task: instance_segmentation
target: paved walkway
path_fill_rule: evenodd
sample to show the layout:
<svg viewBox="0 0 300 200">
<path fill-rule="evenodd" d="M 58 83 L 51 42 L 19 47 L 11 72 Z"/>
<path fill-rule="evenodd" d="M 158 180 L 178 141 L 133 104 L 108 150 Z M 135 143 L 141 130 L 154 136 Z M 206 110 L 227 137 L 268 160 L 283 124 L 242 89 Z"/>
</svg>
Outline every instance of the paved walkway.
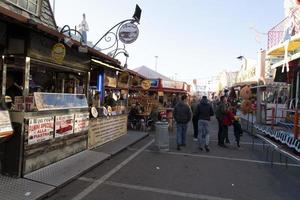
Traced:
<svg viewBox="0 0 300 200">
<path fill-rule="evenodd" d="M 267 158 L 266 149 L 258 139 L 254 141 L 254 149 L 252 146 L 252 138 L 245 134 L 242 138 L 241 148 L 237 148 L 234 143 L 232 127 L 230 129 L 230 139 L 232 143 L 225 149 L 217 146 L 217 134 L 216 120 L 210 123 L 211 137 L 210 152 L 200 152 L 197 148 L 197 143 L 192 140 L 192 130 L 190 127 L 187 142 L 187 146 L 180 151 L 176 151 L 175 137 L 175 133 L 171 134 L 170 140 L 171 144 L 171 148 L 169 152 L 159 152 L 155 151 L 153 140 L 151 136 L 128 148 L 92 170 L 88 172 L 60 190 L 54 195 L 48 198 L 54 200 L 66 199 L 79 200 L 84 199 L 91 200 L 95 199 L 126 200 L 168 200 L 197 199 L 220 200 L 234 199 L 241 200 L 253 200 L 264 199 L 262 200 L 300 199 L 299 189 L 300 183 L 300 166 L 295 163 L 289 163 L 288 168 L 278 154 L 274 152 L 274 162 L 272 166 L 270 163 L 270 152 Z"/>
</svg>

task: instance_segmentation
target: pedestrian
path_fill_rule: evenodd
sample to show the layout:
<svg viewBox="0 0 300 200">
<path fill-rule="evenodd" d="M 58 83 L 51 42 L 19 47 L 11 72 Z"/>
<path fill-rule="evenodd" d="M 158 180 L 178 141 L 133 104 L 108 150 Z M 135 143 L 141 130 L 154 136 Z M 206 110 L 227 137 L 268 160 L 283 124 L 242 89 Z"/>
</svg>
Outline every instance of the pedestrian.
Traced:
<svg viewBox="0 0 300 200">
<path fill-rule="evenodd" d="M 193 140 L 196 141 L 198 140 L 198 118 L 196 114 L 196 111 L 198 104 L 196 97 L 194 97 L 191 103 L 191 108 L 193 115 L 192 119 L 193 125 L 194 135 Z"/>
<path fill-rule="evenodd" d="M 218 145 L 224 147 L 225 147 L 224 140 L 225 140 L 224 133 L 226 131 L 225 129 L 223 133 L 223 125 L 224 117 L 226 113 L 227 107 L 227 97 L 225 96 L 221 96 L 220 99 L 220 101 L 217 106 L 216 109 L 215 113 L 217 121 L 218 121 Z"/>
<path fill-rule="evenodd" d="M 174 117 L 176 124 L 176 134 L 177 146 L 177 150 L 181 150 L 180 147 L 186 145 L 186 134 L 189 120 L 190 122 L 192 115 L 191 109 L 187 103 L 187 96 L 182 94 L 181 101 L 178 102 L 174 109 Z"/>
<path fill-rule="evenodd" d="M 243 132 L 240 122 L 239 122 L 240 120 L 238 116 L 235 116 L 234 119 L 233 123 L 234 133 L 238 148 L 239 146 L 240 148 L 240 138 L 243 134 Z"/>
<path fill-rule="evenodd" d="M 209 152 L 209 129 L 208 131 L 209 127 L 208 121 L 210 121 L 210 117 L 214 115 L 213 109 L 211 105 L 210 105 L 206 96 L 203 96 L 200 102 L 197 107 L 196 112 L 196 116 L 198 119 L 198 126 L 199 134 L 198 132 L 199 148 L 202 152 L 203 150 L 203 144 L 205 144 L 205 146 L 204 146 L 206 151 Z"/>
<path fill-rule="evenodd" d="M 230 108 L 229 108 L 225 110 L 225 114 L 224 115 L 222 125 L 223 123 L 222 128 L 222 136 L 223 136 L 222 141 L 224 144 L 224 139 L 226 143 L 230 143 L 228 135 L 228 127 L 233 124 L 234 119 L 234 115 Z"/>
</svg>

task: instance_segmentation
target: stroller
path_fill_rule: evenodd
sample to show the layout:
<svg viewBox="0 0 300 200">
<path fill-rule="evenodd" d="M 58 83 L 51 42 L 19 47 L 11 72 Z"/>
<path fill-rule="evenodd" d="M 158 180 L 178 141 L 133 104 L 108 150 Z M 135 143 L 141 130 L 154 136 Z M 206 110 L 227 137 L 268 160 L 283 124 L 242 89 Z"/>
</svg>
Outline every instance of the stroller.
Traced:
<svg viewBox="0 0 300 200">
<path fill-rule="evenodd" d="M 241 125 L 239 121 L 239 118 L 236 116 L 235 115 L 233 123 L 234 133 L 238 148 L 239 146 L 240 148 L 240 138 L 243 134 L 243 131 Z"/>
</svg>

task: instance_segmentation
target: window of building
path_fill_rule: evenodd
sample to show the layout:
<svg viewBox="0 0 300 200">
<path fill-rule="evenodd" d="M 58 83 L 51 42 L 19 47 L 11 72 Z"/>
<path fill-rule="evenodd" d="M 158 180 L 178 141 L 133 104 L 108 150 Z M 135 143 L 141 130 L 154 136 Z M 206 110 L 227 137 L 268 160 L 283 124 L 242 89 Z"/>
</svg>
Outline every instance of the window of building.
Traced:
<svg viewBox="0 0 300 200">
<path fill-rule="evenodd" d="M 7 0 L 7 1 L 12 3 L 17 6 L 33 14 L 38 15 L 39 11 L 39 8 L 40 0 Z"/>
</svg>

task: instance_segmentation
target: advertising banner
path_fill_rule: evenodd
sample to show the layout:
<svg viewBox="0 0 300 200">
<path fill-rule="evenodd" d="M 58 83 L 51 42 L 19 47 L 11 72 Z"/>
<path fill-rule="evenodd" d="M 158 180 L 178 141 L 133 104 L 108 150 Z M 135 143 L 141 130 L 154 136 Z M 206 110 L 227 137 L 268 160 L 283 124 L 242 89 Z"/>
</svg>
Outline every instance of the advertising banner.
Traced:
<svg viewBox="0 0 300 200">
<path fill-rule="evenodd" d="M 74 130 L 74 115 L 72 114 L 73 115 L 68 115 L 56 116 L 55 119 L 55 137 L 62 137 L 68 135 L 73 134 Z"/>
<path fill-rule="evenodd" d="M 89 126 L 89 113 L 77 113 L 79 114 L 75 114 L 74 132 L 75 133 L 86 131 L 88 130 Z"/>
<path fill-rule="evenodd" d="M 45 117 L 41 118 L 37 118 L 29 119 L 28 130 L 28 143 L 29 145 L 52 139 L 53 138 L 54 126 L 54 117 Z"/>
<path fill-rule="evenodd" d="M 13 130 L 11 124 L 10 118 L 9 116 L 9 112 L 7 111 L 0 111 L 0 136 L 1 134 L 1 133 L 5 133 L 12 132 Z"/>
</svg>

